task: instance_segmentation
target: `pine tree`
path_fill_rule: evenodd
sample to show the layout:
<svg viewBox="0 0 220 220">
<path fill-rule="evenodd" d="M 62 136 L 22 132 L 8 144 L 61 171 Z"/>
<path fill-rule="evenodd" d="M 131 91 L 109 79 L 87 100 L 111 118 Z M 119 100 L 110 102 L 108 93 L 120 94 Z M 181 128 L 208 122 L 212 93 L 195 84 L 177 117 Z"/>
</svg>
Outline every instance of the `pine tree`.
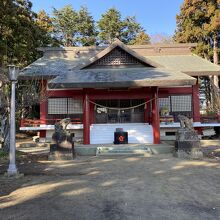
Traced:
<svg viewBox="0 0 220 220">
<path fill-rule="evenodd" d="M 180 13 L 177 17 L 177 27 L 176 32 L 174 38 L 177 42 L 183 43 L 188 42 L 194 43 L 198 43 L 197 47 L 195 51 L 199 55 L 209 59 L 215 63 L 215 64 L 219 64 L 218 53 L 219 48 L 220 32 L 220 0 L 185 0 L 181 8 Z M 215 92 L 209 97 L 216 97 L 216 94 L 219 98 L 218 89 L 218 76 L 213 76 L 210 80 L 210 90 Z M 212 105 L 217 103 L 215 98 L 210 98 L 213 100 L 209 100 Z"/>
<path fill-rule="evenodd" d="M 38 26 L 37 21 L 37 15 L 32 10 L 32 3 L 28 0 L 1 0 L 0 3 L 0 65 L 0 74 L 2 79 L 2 74 L 5 75 L 7 74 L 7 64 L 15 64 L 21 67 L 23 67 L 31 63 L 39 57 L 39 54 L 36 48 L 42 46 L 47 46 L 48 36 L 47 32 L 42 30 L 42 27 Z M 4 143 L 3 147 L 7 150 L 8 148 L 8 141 L 9 133 L 8 135 L 9 127 L 9 118 L 10 86 L 6 81 L 1 89 L 0 124 L 3 135 L 3 139 Z M 19 91 L 16 95 L 21 95 Z M 16 85 L 19 86 L 20 82 Z M 18 102 L 16 104 L 20 101 L 17 99 Z M 19 111 L 19 108 L 16 109 Z"/>
<path fill-rule="evenodd" d="M 125 26 L 123 21 L 122 21 L 120 12 L 114 8 L 110 8 L 106 13 L 101 15 L 101 19 L 98 22 L 98 26 L 100 31 L 99 36 L 100 40 L 105 44 L 108 44 L 114 41 L 115 38 L 119 38 L 121 41 L 122 34 Z"/>
<path fill-rule="evenodd" d="M 35 21 L 38 28 L 38 35 L 40 36 L 44 36 L 45 37 L 40 37 L 38 38 L 42 41 L 40 42 L 39 42 L 42 47 L 45 46 L 58 46 L 61 44 L 54 36 L 54 28 L 53 24 L 52 19 L 44 10 L 42 10 L 38 12 L 37 17 Z"/>
<path fill-rule="evenodd" d="M 76 43 L 75 39 L 78 29 L 78 16 L 77 12 L 73 9 L 71 5 L 68 5 L 63 8 L 59 10 L 58 10 L 54 8 L 53 13 L 54 15 L 53 19 L 53 23 L 55 30 L 57 39 L 60 39 L 63 43 L 64 46 L 74 46 Z"/>
<path fill-rule="evenodd" d="M 132 43 L 138 35 L 139 33 L 144 31 L 140 24 L 137 22 L 135 17 L 133 16 L 129 16 L 124 19 L 122 19 L 121 13 L 116 9 L 114 8 L 110 8 L 106 13 L 102 14 L 101 18 L 98 22 L 99 34 L 99 36 L 101 43 L 108 44 L 112 42 L 117 38 L 121 40 L 123 42 L 127 44 L 132 44 Z"/>
<path fill-rule="evenodd" d="M 133 16 L 127 16 L 123 22 L 124 24 L 124 28 L 122 34 L 122 41 L 127 44 L 133 44 L 132 42 L 139 37 L 143 36 L 144 31 L 140 24 L 137 22 L 135 17 Z M 139 39 L 140 41 L 140 38 Z"/>
<path fill-rule="evenodd" d="M 207 58 L 209 57 L 214 63 L 218 64 L 218 54 L 217 56 L 218 49 L 218 45 L 220 29 L 220 10 L 219 6 L 220 0 L 185 0 L 181 8 L 180 14 L 177 17 L 177 27 L 176 32 L 174 37 L 175 41 L 186 43 L 184 42 L 198 43 L 198 45 L 195 52 L 200 55 Z"/>
<path fill-rule="evenodd" d="M 81 7 L 81 8 L 78 13 L 78 18 L 77 35 L 76 40 L 78 45 L 83 46 L 88 46 L 95 45 L 96 41 L 97 33 L 95 25 L 95 22 L 93 18 L 88 11 L 89 10 L 85 7 Z"/>
<path fill-rule="evenodd" d="M 150 44 L 150 38 L 148 34 L 146 34 L 143 30 L 142 32 L 138 33 L 136 37 L 134 38 L 136 39 L 131 40 L 129 43 L 129 44 L 134 45 L 143 45 Z"/>
</svg>

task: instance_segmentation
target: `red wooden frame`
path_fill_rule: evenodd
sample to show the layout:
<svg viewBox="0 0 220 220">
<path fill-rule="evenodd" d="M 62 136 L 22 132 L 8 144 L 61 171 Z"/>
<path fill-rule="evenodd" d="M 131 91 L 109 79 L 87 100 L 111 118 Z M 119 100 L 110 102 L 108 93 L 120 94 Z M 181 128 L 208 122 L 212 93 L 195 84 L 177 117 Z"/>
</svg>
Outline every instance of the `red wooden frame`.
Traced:
<svg viewBox="0 0 220 220">
<path fill-rule="evenodd" d="M 94 89 L 64 90 L 50 90 L 51 97 L 70 97 L 78 99 L 83 99 L 83 123 L 84 127 L 83 131 L 84 137 L 84 144 L 90 144 L 90 126 L 94 121 L 94 105 L 89 102 L 89 100 L 95 101 L 93 100 L 124 99 L 141 99 L 150 100 L 152 97 L 157 99 L 152 100 L 152 104 L 146 104 L 144 116 L 145 122 L 151 123 L 153 128 L 154 143 L 156 144 L 160 143 L 160 123 L 158 102 L 158 98 L 163 97 L 167 97 L 170 95 L 180 95 L 191 94 L 193 101 L 193 111 L 194 121 L 200 121 L 199 102 L 199 98 L 198 94 L 199 90 L 198 83 L 197 85 L 188 87 L 162 88 L 154 87 L 150 88 L 134 88 L 113 90 L 105 89 Z M 44 121 L 48 121 L 47 116 L 47 101 L 40 103 L 40 120 Z M 151 117 L 149 114 L 152 105 L 152 110 Z M 46 82 L 44 84 L 46 87 Z M 43 131 L 41 136 L 43 136 Z"/>
</svg>

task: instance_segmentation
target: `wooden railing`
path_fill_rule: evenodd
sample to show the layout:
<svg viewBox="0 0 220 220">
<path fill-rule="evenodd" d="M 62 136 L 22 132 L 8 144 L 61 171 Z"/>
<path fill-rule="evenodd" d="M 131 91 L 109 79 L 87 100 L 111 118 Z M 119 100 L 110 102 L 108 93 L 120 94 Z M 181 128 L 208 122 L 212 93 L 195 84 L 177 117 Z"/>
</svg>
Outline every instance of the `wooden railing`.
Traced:
<svg viewBox="0 0 220 220">
<path fill-rule="evenodd" d="M 37 127 L 41 125 L 53 125 L 63 119 L 21 119 L 20 123 L 20 127 Z M 201 123 L 220 123 L 220 114 L 216 114 L 218 115 L 201 115 L 200 119 Z M 83 123 L 81 118 L 71 118 L 71 124 L 81 124 Z"/>
<path fill-rule="evenodd" d="M 220 114 L 215 114 L 217 115 L 201 115 L 201 122 L 204 123 L 220 123 Z"/>
<path fill-rule="evenodd" d="M 20 123 L 20 127 L 37 127 L 41 125 L 53 125 L 59 121 L 63 119 L 21 119 Z M 79 118 L 72 118 L 71 120 L 71 124 L 81 124 L 82 122 L 83 121 Z"/>
</svg>

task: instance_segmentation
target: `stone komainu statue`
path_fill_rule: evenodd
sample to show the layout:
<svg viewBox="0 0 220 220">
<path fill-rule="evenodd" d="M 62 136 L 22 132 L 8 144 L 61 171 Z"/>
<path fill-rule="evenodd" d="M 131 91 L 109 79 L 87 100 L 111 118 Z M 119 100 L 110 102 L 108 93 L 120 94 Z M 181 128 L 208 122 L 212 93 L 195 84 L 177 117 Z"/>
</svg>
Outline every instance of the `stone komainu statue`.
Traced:
<svg viewBox="0 0 220 220">
<path fill-rule="evenodd" d="M 67 131 L 67 125 L 71 123 L 71 119 L 70 118 L 66 118 L 61 120 L 55 124 L 55 131 L 53 135 L 52 136 L 53 143 L 50 146 L 50 154 L 49 158 L 53 160 L 60 159 L 66 159 L 64 160 L 74 159 L 76 156 L 74 146 L 74 133 Z"/>
<path fill-rule="evenodd" d="M 183 115 L 178 115 L 177 118 L 179 119 L 181 128 L 184 128 L 189 130 L 194 131 L 193 124 L 193 120 L 188 118 L 189 117 L 187 117 Z"/>
<path fill-rule="evenodd" d="M 180 124 L 181 128 L 177 130 L 176 134 L 175 149 L 174 155 L 180 158 L 189 159 L 198 159 L 203 157 L 203 153 L 201 149 L 200 141 L 199 137 L 197 133 L 194 129 L 193 127 L 193 123 L 192 119 L 190 119 L 183 115 L 178 115 L 178 119 L 180 120 Z"/>
<path fill-rule="evenodd" d="M 56 143 L 57 147 L 60 147 L 61 144 L 66 141 L 71 142 L 72 142 L 73 135 L 68 131 L 67 132 L 67 127 L 69 123 L 70 125 L 71 120 L 70 118 L 66 118 L 61 120 L 55 124 L 55 131 L 53 135 L 52 136 L 52 140 Z"/>
</svg>

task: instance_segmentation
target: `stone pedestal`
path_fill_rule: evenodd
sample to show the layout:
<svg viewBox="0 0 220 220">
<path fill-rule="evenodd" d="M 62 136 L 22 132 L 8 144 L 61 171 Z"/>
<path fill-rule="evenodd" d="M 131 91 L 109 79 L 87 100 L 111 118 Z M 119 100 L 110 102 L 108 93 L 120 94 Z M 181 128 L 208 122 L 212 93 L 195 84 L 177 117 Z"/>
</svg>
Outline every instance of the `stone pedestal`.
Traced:
<svg viewBox="0 0 220 220">
<path fill-rule="evenodd" d="M 69 135 L 64 135 L 58 139 L 56 139 L 55 134 L 53 138 L 54 142 L 50 145 L 50 151 L 49 160 L 70 160 L 75 158 L 76 157 L 74 147 L 74 135 L 73 133 Z"/>
<path fill-rule="evenodd" d="M 191 130 L 186 128 L 180 128 L 177 132 L 176 134 L 175 151 L 174 155 L 180 158 L 191 159 L 198 159 L 203 157 L 203 152 L 202 154 L 201 148 L 200 141 L 197 134 L 195 130 Z"/>
</svg>

